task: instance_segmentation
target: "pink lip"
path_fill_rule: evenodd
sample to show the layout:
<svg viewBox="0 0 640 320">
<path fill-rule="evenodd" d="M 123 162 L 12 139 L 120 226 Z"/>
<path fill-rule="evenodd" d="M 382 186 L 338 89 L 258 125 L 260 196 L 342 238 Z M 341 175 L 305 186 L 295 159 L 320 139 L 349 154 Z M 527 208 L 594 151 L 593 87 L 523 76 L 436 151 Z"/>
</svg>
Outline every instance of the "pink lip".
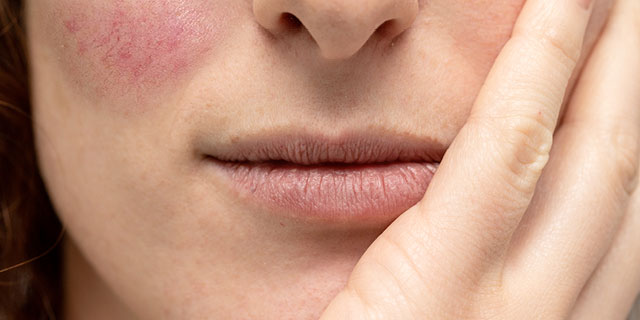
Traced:
<svg viewBox="0 0 640 320">
<path fill-rule="evenodd" d="M 230 180 L 230 187 L 254 203 L 296 219 L 319 221 L 364 223 L 368 221 L 375 224 L 390 222 L 419 201 L 423 196 L 436 170 L 443 153 L 442 149 L 435 149 L 432 144 L 419 139 L 354 135 L 337 139 L 330 139 L 305 135 L 281 136 L 248 139 L 224 146 L 217 146 L 214 152 L 207 153 L 207 159 Z"/>
</svg>

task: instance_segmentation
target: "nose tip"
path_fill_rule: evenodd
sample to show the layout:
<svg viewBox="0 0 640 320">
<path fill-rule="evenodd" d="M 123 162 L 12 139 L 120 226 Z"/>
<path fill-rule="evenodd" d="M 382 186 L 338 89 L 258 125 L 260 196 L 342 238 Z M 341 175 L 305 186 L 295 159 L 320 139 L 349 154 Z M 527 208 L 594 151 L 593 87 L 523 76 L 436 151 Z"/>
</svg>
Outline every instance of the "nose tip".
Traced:
<svg viewBox="0 0 640 320">
<path fill-rule="evenodd" d="M 350 57 L 360 50 L 379 28 L 381 36 L 391 40 L 411 26 L 418 12 L 418 0 L 254 0 L 253 5 L 254 15 L 259 24 L 274 34 L 279 34 L 287 28 L 286 17 L 295 16 L 308 31 L 318 46 L 323 57 L 327 59 L 345 59 Z"/>
</svg>

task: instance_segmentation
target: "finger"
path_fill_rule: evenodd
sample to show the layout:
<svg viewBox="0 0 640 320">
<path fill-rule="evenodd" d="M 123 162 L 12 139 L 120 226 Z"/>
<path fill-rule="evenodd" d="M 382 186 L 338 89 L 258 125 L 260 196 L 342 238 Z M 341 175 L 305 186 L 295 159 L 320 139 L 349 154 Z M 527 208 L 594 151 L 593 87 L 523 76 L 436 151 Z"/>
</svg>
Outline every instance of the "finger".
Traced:
<svg viewBox="0 0 640 320">
<path fill-rule="evenodd" d="M 528 1 L 523 9 L 512 35 L 500 54 L 477 98 L 467 122 L 449 149 L 415 215 L 406 218 L 414 218 L 415 225 L 430 229 L 429 234 L 438 234 L 438 242 L 442 242 L 445 255 L 450 256 L 451 244 L 465 250 L 464 260 L 471 259 L 486 260 L 486 253 L 507 242 L 529 204 L 542 169 L 546 165 L 551 145 L 553 133 L 568 81 L 580 56 L 584 32 L 591 12 L 581 8 L 576 1 Z"/>
<path fill-rule="evenodd" d="M 590 279 L 578 298 L 570 318 L 575 320 L 625 319 L 631 308 L 640 290 L 640 231 L 640 192 L 636 191 L 631 205 L 620 230 L 611 248 Z"/>
<path fill-rule="evenodd" d="M 543 174 L 532 202 L 513 238 L 504 273 L 505 283 L 515 284 L 510 292 L 520 292 L 522 301 L 532 301 L 549 309 L 569 312 L 581 289 L 609 248 L 626 210 L 630 194 L 637 184 L 640 144 L 640 56 L 640 31 L 636 27 L 636 17 L 628 6 L 637 4 L 636 0 L 620 0 L 614 10 L 609 23 L 588 62 L 575 91 L 564 122 L 557 131 L 550 161 Z M 553 295 L 544 294 L 553 291 Z"/>
<path fill-rule="evenodd" d="M 615 238 L 611 247 L 580 293 L 571 316 L 572 319 L 625 319 L 640 290 L 640 235 L 640 190 L 636 189 L 631 199 L 631 203 L 624 218 L 621 228 Z M 636 76 L 640 71 L 640 2 L 628 0 L 621 0 L 612 15 L 627 17 L 613 20 L 608 29 L 612 32 L 617 33 L 620 38 L 625 37 L 625 50 L 620 52 L 635 62 Z M 640 77 L 636 77 L 635 84 L 636 88 L 640 88 Z M 636 110 L 640 109 L 640 98 L 636 102 Z M 634 70 L 633 64 L 629 66 L 629 70 Z"/>
<path fill-rule="evenodd" d="M 422 315 L 425 310 L 442 310 L 453 301 L 425 299 L 426 295 L 444 297 L 459 294 L 468 294 L 462 283 L 475 283 L 478 272 L 497 247 L 504 246 L 530 202 L 539 175 L 547 160 L 553 132 L 566 87 L 580 54 L 585 30 L 591 10 L 583 8 L 580 0 L 528 0 L 522 10 L 511 38 L 503 48 L 478 95 L 469 119 L 449 149 L 423 200 L 396 220 L 374 243 L 364 255 L 354 270 L 346 288 L 329 306 L 324 315 L 341 316 L 355 306 L 384 316 L 385 308 L 392 302 L 395 317 Z"/>
<path fill-rule="evenodd" d="M 415 215 L 402 218 L 431 235 L 437 235 L 438 245 L 442 245 L 443 258 L 449 259 L 453 247 L 464 251 L 463 261 L 452 261 L 451 265 L 467 266 L 473 261 L 483 263 L 487 258 L 487 254 L 505 245 L 529 204 L 539 177 L 548 159 L 553 133 L 568 81 L 580 56 L 584 32 L 591 12 L 581 8 L 576 1 L 528 1 L 522 11 L 511 38 L 502 50 L 477 97 L 468 120 L 449 149 Z"/>
<path fill-rule="evenodd" d="M 528 1 L 523 9 L 512 35 L 499 56 L 477 98 L 467 122 L 449 149 L 414 218 L 417 226 L 433 229 L 428 234 L 437 234 L 446 255 L 450 256 L 450 244 L 466 251 L 463 260 L 486 261 L 486 255 L 507 242 L 529 204 L 539 177 L 548 159 L 553 133 L 568 81 L 580 56 L 584 33 L 591 11 L 582 9 L 575 1 Z"/>
</svg>

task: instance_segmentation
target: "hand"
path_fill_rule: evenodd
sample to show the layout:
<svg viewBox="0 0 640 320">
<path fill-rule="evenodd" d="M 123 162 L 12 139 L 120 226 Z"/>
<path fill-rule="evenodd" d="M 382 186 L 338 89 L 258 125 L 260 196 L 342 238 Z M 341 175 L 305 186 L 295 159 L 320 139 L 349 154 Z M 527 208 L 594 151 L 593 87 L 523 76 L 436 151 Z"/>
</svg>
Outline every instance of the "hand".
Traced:
<svg viewBox="0 0 640 320">
<path fill-rule="evenodd" d="M 562 319 L 569 317 L 584 319 L 624 319 L 640 287 L 640 193 L 637 189 L 640 146 L 640 0 L 619 0 L 607 26 L 571 98 L 567 113 L 559 127 L 557 122 L 568 82 L 579 57 L 590 10 L 584 9 L 579 0 L 527 0 L 511 38 L 502 50 L 476 100 L 469 118 L 447 152 L 424 198 L 401 216 L 372 244 L 355 267 L 346 287 L 325 310 L 322 319 Z"/>
</svg>

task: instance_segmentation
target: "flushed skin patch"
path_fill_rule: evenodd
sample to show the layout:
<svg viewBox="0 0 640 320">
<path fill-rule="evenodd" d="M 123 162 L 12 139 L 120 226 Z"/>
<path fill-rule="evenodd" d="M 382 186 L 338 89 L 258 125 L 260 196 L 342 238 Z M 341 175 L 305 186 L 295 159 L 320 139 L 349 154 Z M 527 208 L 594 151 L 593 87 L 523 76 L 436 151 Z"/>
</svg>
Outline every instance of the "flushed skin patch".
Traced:
<svg viewBox="0 0 640 320">
<path fill-rule="evenodd" d="M 54 18 L 62 35 L 60 50 L 61 61 L 75 82 L 81 85 L 90 87 L 98 95 L 141 93 L 165 84 L 172 83 L 192 72 L 214 47 L 219 39 L 225 15 L 224 10 L 214 7 L 213 1 L 195 0 L 117 0 L 95 1 L 61 0 L 57 6 L 58 15 Z"/>
</svg>

